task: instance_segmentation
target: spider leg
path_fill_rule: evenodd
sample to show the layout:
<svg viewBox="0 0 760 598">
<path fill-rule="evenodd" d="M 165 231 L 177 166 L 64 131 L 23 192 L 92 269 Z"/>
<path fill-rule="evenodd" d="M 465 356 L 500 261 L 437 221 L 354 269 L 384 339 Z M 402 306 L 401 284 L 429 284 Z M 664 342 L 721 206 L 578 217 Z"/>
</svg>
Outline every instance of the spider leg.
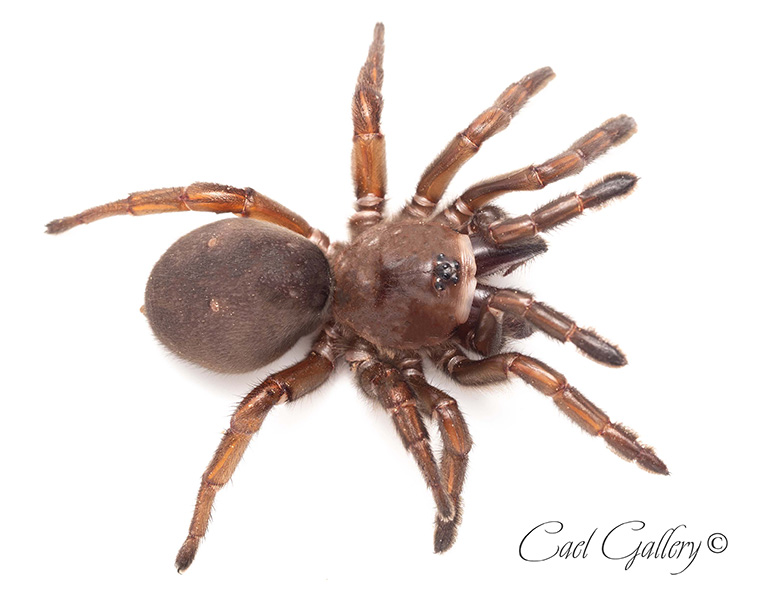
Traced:
<svg viewBox="0 0 760 598">
<path fill-rule="evenodd" d="M 615 173 L 605 177 L 600 181 L 588 187 L 581 192 L 563 196 L 542 206 L 531 214 L 497 221 L 490 224 L 484 234 L 487 242 L 499 247 L 514 243 L 521 243 L 541 233 L 554 228 L 578 216 L 586 209 L 601 207 L 613 198 L 626 196 L 635 186 L 638 177 L 629 173 Z"/>
<path fill-rule="evenodd" d="M 609 149 L 626 141 L 636 132 L 636 122 L 630 117 L 623 115 L 608 120 L 579 139 L 567 150 L 537 166 L 533 165 L 483 181 L 469 188 L 450 206 L 445 209 L 439 217 L 443 221 L 447 221 L 458 229 L 467 222 L 475 211 L 497 196 L 512 191 L 522 191 L 542 189 L 547 185 L 579 173 L 592 161 L 605 153 Z"/>
<path fill-rule="evenodd" d="M 478 360 L 470 360 L 457 346 L 445 345 L 434 349 L 431 356 L 439 367 L 459 383 L 466 385 L 484 385 L 507 380 L 511 374 L 515 374 L 525 382 L 543 394 L 552 398 L 559 409 L 589 434 L 602 437 L 614 452 L 624 459 L 634 461 L 643 468 L 653 473 L 668 474 L 667 466 L 658 458 L 651 447 L 640 444 L 634 432 L 618 423 L 612 423 L 607 415 L 582 395 L 579 391 L 568 384 L 564 376 L 540 361 L 519 353 L 505 353 Z"/>
<path fill-rule="evenodd" d="M 335 357 L 334 342 L 329 329 L 321 333 L 308 356 L 293 366 L 268 377 L 245 397 L 232 416 L 230 425 L 203 475 L 188 535 L 176 557 L 176 569 L 181 573 L 189 567 L 208 528 L 213 501 L 217 493 L 230 479 L 253 435 L 258 431 L 271 408 L 280 403 L 294 401 L 315 389 L 327 380 L 334 368 Z"/>
<path fill-rule="evenodd" d="M 430 445 L 428 432 L 417 406 L 417 397 L 402 373 L 394 366 L 382 361 L 371 346 L 361 342 L 346 352 L 346 359 L 356 373 L 359 385 L 366 395 L 379 402 L 390 415 L 405 447 L 413 456 L 432 494 L 436 504 L 438 517 L 445 521 L 451 520 L 455 514 L 453 501 L 442 481 L 440 472 Z"/>
<path fill-rule="evenodd" d="M 415 196 L 403 209 L 403 217 L 424 219 L 431 215 L 453 177 L 470 158 L 475 155 L 485 141 L 508 126 L 512 118 L 525 104 L 528 100 L 545 86 L 555 75 L 551 68 L 545 67 L 528 75 L 518 82 L 511 85 L 499 96 L 492 106 L 479 115 L 467 128 L 454 137 L 444 150 L 425 170 L 418 184 Z"/>
<path fill-rule="evenodd" d="M 546 242 L 539 236 L 532 237 L 522 242 L 496 246 L 489 234 L 489 229 L 492 224 L 508 219 L 506 213 L 494 205 L 489 205 L 476 211 L 469 221 L 466 231 L 470 238 L 474 255 L 478 277 L 483 277 L 493 273 L 500 272 L 505 276 L 542 253 L 548 250 Z"/>
<path fill-rule="evenodd" d="M 461 494 L 464 482 L 469 453 L 472 447 L 472 442 L 466 422 L 455 400 L 443 391 L 429 384 L 424 376 L 420 358 L 417 356 L 398 364 L 407 381 L 417 396 L 425 411 L 431 415 L 436 422 L 443 442 L 440 464 L 441 473 L 446 489 L 454 504 L 455 513 L 453 518 L 447 520 L 437 515 L 435 524 L 434 545 L 435 552 L 440 553 L 447 551 L 455 542 L 458 527 L 461 523 L 462 513 Z"/>
<path fill-rule="evenodd" d="M 470 316 L 466 322 L 457 328 L 456 334 L 463 346 L 482 356 L 490 356 L 499 352 L 508 338 L 519 339 L 526 338 L 534 332 L 534 328 L 523 318 L 514 316 L 489 305 L 490 293 L 485 285 L 478 284 Z"/>
<path fill-rule="evenodd" d="M 507 288 L 503 289 L 479 285 L 479 290 L 489 293 L 484 302 L 485 313 L 491 314 L 496 313 L 507 314 L 526 321 L 533 327 L 562 342 L 571 342 L 587 356 L 603 364 L 617 367 L 625 365 L 627 361 L 622 351 L 590 330 L 578 327 L 573 320 L 543 303 L 536 301 L 532 295 L 516 289 Z M 474 338 L 485 344 L 494 327 L 488 319 L 481 319 L 475 330 Z"/>
<path fill-rule="evenodd" d="M 381 22 L 375 25 L 374 36 L 367 59 L 360 72 L 352 105 L 354 131 L 352 157 L 352 169 L 356 200 L 356 213 L 351 216 L 349 225 L 352 236 L 382 220 L 386 189 L 386 171 L 385 140 L 380 130 L 380 121 L 383 104 L 381 89 L 383 80 L 383 71 L 382 67 L 384 44 L 384 27 Z"/>
<path fill-rule="evenodd" d="M 250 188 L 243 189 L 212 183 L 194 183 L 186 187 L 165 188 L 133 193 L 126 198 L 86 210 L 76 215 L 51 221 L 47 226 L 47 233 L 57 234 L 81 224 L 87 224 L 105 217 L 128 214 L 141 215 L 185 211 L 201 211 L 217 213 L 232 213 L 243 217 L 266 221 L 289 229 L 311 240 L 325 250 L 329 244 L 329 239 L 320 231 L 311 227 L 303 218 L 280 204 Z"/>
</svg>

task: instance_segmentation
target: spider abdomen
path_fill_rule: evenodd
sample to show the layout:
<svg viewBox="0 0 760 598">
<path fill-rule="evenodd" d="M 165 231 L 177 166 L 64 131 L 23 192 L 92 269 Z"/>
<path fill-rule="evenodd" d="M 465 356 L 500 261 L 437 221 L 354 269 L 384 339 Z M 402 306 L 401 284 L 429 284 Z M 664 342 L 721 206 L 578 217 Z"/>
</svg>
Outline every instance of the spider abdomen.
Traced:
<svg viewBox="0 0 760 598">
<path fill-rule="evenodd" d="M 290 230 L 264 222 L 247 219 L 226 219 L 196 229 L 175 242 L 156 264 L 147 283 L 145 301 L 146 314 L 157 339 L 182 358 L 215 371 L 233 373 L 249 371 L 263 366 L 284 353 L 302 336 L 315 330 L 323 320 L 331 293 L 331 275 L 327 259 L 317 246 Z"/>
<path fill-rule="evenodd" d="M 360 235 L 337 255 L 334 261 L 335 288 L 333 314 L 337 321 L 347 325 L 361 336 L 379 346 L 401 349 L 414 349 L 439 343 L 447 339 L 458 325 L 468 319 L 476 284 L 474 255 L 469 237 L 442 225 L 403 221 L 376 225 Z"/>
</svg>

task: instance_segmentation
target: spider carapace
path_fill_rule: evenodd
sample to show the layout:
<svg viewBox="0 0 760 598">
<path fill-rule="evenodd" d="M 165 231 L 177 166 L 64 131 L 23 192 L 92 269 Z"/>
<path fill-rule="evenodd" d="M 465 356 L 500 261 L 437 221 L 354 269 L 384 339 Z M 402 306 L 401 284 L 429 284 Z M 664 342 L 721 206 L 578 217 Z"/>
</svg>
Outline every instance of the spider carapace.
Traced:
<svg viewBox="0 0 760 598">
<path fill-rule="evenodd" d="M 412 198 L 398 214 L 386 215 L 386 167 L 384 138 L 380 130 L 384 25 L 378 24 L 354 94 L 352 170 L 356 197 L 354 214 L 349 219 L 350 241 L 334 243 L 298 215 L 253 189 L 205 183 L 134 193 L 124 199 L 48 223 L 47 233 L 55 233 L 108 216 L 195 210 L 235 214 L 243 218 L 210 223 L 178 240 L 156 264 L 146 287 L 145 312 L 156 336 L 180 357 L 218 372 L 243 372 L 262 367 L 288 350 L 300 337 L 319 330 L 308 356 L 293 366 L 269 376 L 242 400 L 202 480 L 189 532 L 175 562 L 180 573 L 190 565 L 207 530 L 214 496 L 229 480 L 249 442 L 275 404 L 297 400 L 326 381 L 341 360 L 348 363 L 362 390 L 388 412 L 407 450 L 413 455 L 437 505 L 433 548 L 440 553 L 452 547 L 462 515 L 461 496 L 471 442 L 467 426 L 454 398 L 425 381 L 423 357 L 461 384 L 480 385 L 502 382 L 516 376 L 548 397 L 584 431 L 603 438 L 617 454 L 657 474 L 668 474 L 665 464 L 627 428 L 614 422 L 566 381 L 565 377 L 537 359 L 503 349 L 509 340 L 523 338 L 537 330 L 563 342 L 572 343 L 587 356 L 609 366 L 623 366 L 627 360 L 619 349 L 522 290 L 489 286 L 478 279 L 495 272 L 507 273 L 548 249 L 540 234 L 612 199 L 630 193 L 637 177 L 625 172 L 610 175 L 576 193 L 560 197 L 528 215 L 512 217 L 488 202 L 506 192 L 538 189 L 581 171 L 588 163 L 635 133 L 635 121 L 626 115 L 610 119 L 549 160 L 478 183 L 437 210 L 450 181 L 487 139 L 506 128 L 515 114 L 555 76 L 551 68 L 541 68 L 509 87 L 443 150 L 424 172 Z M 434 419 L 443 439 L 441 457 L 434 457 L 425 422 Z"/>
</svg>

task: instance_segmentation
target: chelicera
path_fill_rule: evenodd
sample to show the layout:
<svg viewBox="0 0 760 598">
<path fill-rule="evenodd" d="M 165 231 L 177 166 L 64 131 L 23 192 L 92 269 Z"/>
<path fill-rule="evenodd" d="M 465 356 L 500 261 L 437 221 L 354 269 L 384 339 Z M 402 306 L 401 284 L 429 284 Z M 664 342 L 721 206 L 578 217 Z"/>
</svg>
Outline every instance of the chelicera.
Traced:
<svg viewBox="0 0 760 598">
<path fill-rule="evenodd" d="M 452 547 L 462 515 L 461 494 L 472 440 L 455 399 L 425 381 L 423 357 L 461 384 L 482 385 L 503 382 L 515 376 L 547 396 L 582 429 L 605 440 L 617 454 L 656 474 L 668 474 L 667 466 L 632 431 L 615 422 L 568 383 L 565 377 L 537 359 L 504 349 L 509 340 L 523 338 L 536 331 L 573 344 L 587 356 L 609 366 L 623 366 L 627 360 L 618 348 L 522 290 L 489 286 L 480 279 L 495 272 L 508 273 L 548 249 L 540 234 L 633 190 L 637 177 L 625 172 L 613 174 L 579 192 L 561 197 L 527 215 L 512 217 L 488 202 L 506 192 L 537 189 L 580 172 L 588 163 L 635 133 L 635 121 L 622 115 L 605 122 L 550 160 L 478 183 L 444 206 L 441 201 L 450 181 L 486 140 L 507 127 L 514 115 L 555 76 L 550 68 L 541 68 L 512 85 L 449 144 L 424 172 L 413 197 L 398 214 L 385 215 L 386 189 L 385 140 L 380 130 L 383 42 L 384 26 L 378 24 L 352 100 L 354 129 L 352 167 L 356 198 L 355 212 L 349 219 L 350 240 L 334 243 L 298 215 L 254 190 L 206 183 L 134 193 L 127 198 L 48 223 L 47 232 L 55 233 L 108 216 L 197 210 L 241 215 L 204 226 L 179 239 L 156 264 L 146 287 L 145 313 L 155 334 L 169 349 L 188 361 L 219 372 L 243 372 L 261 368 L 287 351 L 300 337 L 318 331 L 309 354 L 295 365 L 269 376 L 243 399 L 203 476 L 187 538 L 177 554 L 176 565 L 180 573 L 190 565 L 207 530 L 214 496 L 229 480 L 250 441 L 274 405 L 297 400 L 327 381 L 341 360 L 348 363 L 363 392 L 387 410 L 407 450 L 414 456 L 436 504 L 434 550 L 441 553 Z M 432 451 L 425 422 L 432 417 L 443 436 L 440 460 Z"/>
</svg>

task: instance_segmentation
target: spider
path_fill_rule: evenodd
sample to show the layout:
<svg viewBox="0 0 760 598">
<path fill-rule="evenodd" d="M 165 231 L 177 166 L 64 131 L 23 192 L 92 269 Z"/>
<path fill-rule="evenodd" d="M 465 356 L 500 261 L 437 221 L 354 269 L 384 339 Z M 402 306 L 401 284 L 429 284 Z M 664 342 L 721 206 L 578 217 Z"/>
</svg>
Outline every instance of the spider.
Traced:
<svg viewBox="0 0 760 598">
<path fill-rule="evenodd" d="M 291 367 L 271 375 L 247 394 L 238 406 L 216 452 L 203 475 L 188 534 L 175 559 L 178 572 L 188 569 L 206 532 L 215 495 L 229 481 L 251 439 L 275 405 L 298 400 L 327 381 L 342 358 L 349 364 L 362 391 L 388 411 L 406 449 L 412 454 L 432 494 L 436 508 L 434 551 L 443 553 L 453 545 L 462 515 L 461 494 L 472 441 L 456 400 L 426 381 L 422 365 L 424 356 L 461 385 L 487 385 L 517 377 L 545 395 L 586 432 L 603 438 L 618 455 L 656 474 L 668 474 L 667 466 L 631 430 L 615 422 L 568 383 L 563 375 L 535 358 L 504 349 L 508 340 L 525 338 L 536 330 L 577 347 L 585 355 L 607 366 L 625 366 L 626 358 L 618 348 L 522 290 L 485 285 L 480 279 L 495 272 L 507 274 L 548 249 L 540 234 L 632 191 L 638 179 L 630 173 L 614 173 L 578 192 L 558 198 L 527 215 L 512 217 L 488 202 L 506 192 L 538 189 L 579 172 L 591 161 L 627 139 L 637 130 L 633 119 L 623 115 L 606 121 L 551 159 L 475 184 L 442 209 L 437 209 L 452 178 L 485 141 L 508 126 L 513 116 L 555 76 L 551 68 L 541 68 L 506 88 L 496 101 L 455 137 L 424 172 L 413 196 L 398 214 L 385 215 L 386 177 L 385 144 L 381 129 L 384 28 L 379 22 L 352 99 L 353 132 L 352 170 L 356 199 L 347 242 L 333 242 L 295 213 L 253 189 L 206 183 L 134 193 L 126 198 L 48 223 L 46 232 L 55 234 L 107 216 L 195 210 L 235 214 L 243 218 L 217 221 L 187 234 L 172 245 L 156 264 L 147 283 L 144 312 L 157 338 L 179 357 L 218 372 L 247 372 L 264 366 L 286 352 L 300 337 L 319 330 L 308 355 Z M 432 452 L 425 420 L 434 420 L 443 438 L 440 460 Z"/>
</svg>

